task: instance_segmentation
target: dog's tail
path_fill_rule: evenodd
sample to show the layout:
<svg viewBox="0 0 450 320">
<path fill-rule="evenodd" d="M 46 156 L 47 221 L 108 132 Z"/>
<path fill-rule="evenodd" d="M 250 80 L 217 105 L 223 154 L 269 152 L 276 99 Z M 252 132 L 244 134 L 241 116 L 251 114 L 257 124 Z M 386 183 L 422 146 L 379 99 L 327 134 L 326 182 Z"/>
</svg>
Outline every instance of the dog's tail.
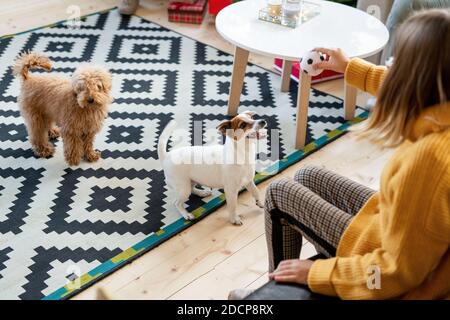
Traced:
<svg viewBox="0 0 450 320">
<path fill-rule="evenodd" d="M 18 76 L 25 80 L 29 77 L 28 70 L 36 68 L 42 68 L 48 71 L 51 71 L 52 65 L 50 59 L 46 56 L 39 53 L 31 52 L 29 53 L 23 53 L 17 58 L 13 67 L 13 75 Z"/>
<path fill-rule="evenodd" d="M 158 142 L 158 157 L 161 162 L 165 159 L 167 152 L 166 150 L 168 141 L 172 134 L 175 129 L 177 123 L 173 120 L 171 120 L 166 126 L 161 134 L 161 135 Z"/>
</svg>

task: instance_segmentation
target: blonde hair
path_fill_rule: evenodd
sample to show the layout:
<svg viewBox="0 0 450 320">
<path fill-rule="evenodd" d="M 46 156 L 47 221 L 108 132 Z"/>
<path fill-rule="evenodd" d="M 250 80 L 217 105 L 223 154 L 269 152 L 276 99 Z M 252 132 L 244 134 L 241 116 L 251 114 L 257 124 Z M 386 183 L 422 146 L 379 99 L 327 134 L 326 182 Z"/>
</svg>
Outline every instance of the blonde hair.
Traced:
<svg viewBox="0 0 450 320">
<path fill-rule="evenodd" d="M 423 111 L 432 106 L 448 102 L 450 97 L 450 10 L 435 9 L 421 12 L 411 17 L 401 25 L 396 34 L 396 41 L 394 51 L 395 60 L 384 81 L 377 97 L 377 102 L 368 120 L 364 122 L 355 129 L 358 138 L 364 137 L 384 147 L 393 147 L 402 143 L 406 138 L 414 122 Z"/>
</svg>

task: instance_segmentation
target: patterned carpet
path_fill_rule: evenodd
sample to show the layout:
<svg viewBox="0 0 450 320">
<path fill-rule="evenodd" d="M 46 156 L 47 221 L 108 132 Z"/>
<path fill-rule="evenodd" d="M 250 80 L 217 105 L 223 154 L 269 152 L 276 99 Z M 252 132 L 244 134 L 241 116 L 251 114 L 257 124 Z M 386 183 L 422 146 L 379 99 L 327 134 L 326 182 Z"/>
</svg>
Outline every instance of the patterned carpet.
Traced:
<svg viewBox="0 0 450 320">
<path fill-rule="evenodd" d="M 10 37 L 0 39 L 0 299 L 64 299 L 89 285 L 192 224 L 182 220 L 173 207 L 171 191 L 167 190 L 156 151 L 157 140 L 163 128 L 172 118 L 189 133 L 188 141 L 194 143 L 193 131 L 202 130 L 204 143 L 216 143 L 219 137 L 214 127 L 225 118 L 232 63 L 232 56 L 137 17 L 121 17 L 115 9 L 86 17 L 79 29 L 71 29 L 63 23 Z M 82 163 L 79 167 L 68 168 L 62 157 L 62 141 L 56 142 L 57 154 L 49 159 L 37 159 L 33 155 L 16 101 L 20 84 L 12 75 L 10 66 L 20 51 L 44 51 L 54 62 L 54 72 L 70 75 L 78 64 L 89 61 L 107 65 L 113 73 L 113 94 L 115 99 L 104 127 L 95 144 L 104 158 L 95 164 Z M 280 76 L 249 64 L 240 108 L 255 111 L 269 123 L 269 140 L 260 140 L 257 182 L 261 181 L 299 160 L 346 131 L 349 124 L 344 122 L 342 101 L 319 91 L 312 91 L 307 140 L 312 144 L 302 151 L 294 151 L 294 141 L 296 89 L 293 84 L 290 93 L 280 93 Z M 203 199 L 192 196 L 187 209 L 202 218 L 223 204 L 223 195 L 216 190 L 213 196 Z M 279 137 L 279 146 L 271 147 L 270 140 Z"/>
</svg>

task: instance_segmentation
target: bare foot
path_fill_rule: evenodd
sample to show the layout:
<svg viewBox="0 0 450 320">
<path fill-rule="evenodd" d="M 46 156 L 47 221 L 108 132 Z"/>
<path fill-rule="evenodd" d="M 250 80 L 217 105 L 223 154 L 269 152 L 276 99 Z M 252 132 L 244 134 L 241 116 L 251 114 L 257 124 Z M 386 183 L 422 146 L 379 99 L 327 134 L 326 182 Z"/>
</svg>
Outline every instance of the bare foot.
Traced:
<svg viewBox="0 0 450 320">
<path fill-rule="evenodd" d="M 48 133 L 50 139 L 56 139 L 60 137 L 60 129 L 56 127 L 54 127 L 50 129 Z"/>
<path fill-rule="evenodd" d="M 91 150 L 85 154 L 85 159 L 89 162 L 94 162 L 98 161 L 101 157 L 101 152 L 96 150 Z"/>
<path fill-rule="evenodd" d="M 38 146 L 34 148 L 34 152 L 37 157 L 47 158 L 53 156 L 54 152 L 55 152 L 55 148 L 52 144 L 48 143 L 48 144 L 40 146 Z"/>
</svg>

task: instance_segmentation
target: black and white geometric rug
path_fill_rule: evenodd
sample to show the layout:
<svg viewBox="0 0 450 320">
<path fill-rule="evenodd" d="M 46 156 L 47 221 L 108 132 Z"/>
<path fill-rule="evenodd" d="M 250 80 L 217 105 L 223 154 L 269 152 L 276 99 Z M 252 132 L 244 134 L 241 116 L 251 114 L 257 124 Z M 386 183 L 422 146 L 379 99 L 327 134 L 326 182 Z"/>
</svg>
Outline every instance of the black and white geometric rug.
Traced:
<svg viewBox="0 0 450 320">
<path fill-rule="evenodd" d="M 226 117 L 226 108 L 233 60 L 232 56 L 135 16 L 119 16 L 117 9 L 87 16 L 79 29 L 71 29 L 63 23 L 0 39 L 0 299 L 61 299 L 70 296 L 192 224 L 182 220 L 171 203 L 171 192 L 167 190 L 156 151 L 158 136 L 172 118 L 192 136 L 194 125 L 200 121 L 204 143 L 216 143 L 219 138 L 214 127 Z M 79 167 L 68 168 L 62 156 L 62 141 L 56 143 L 56 155 L 49 159 L 37 159 L 33 155 L 16 101 L 19 91 L 19 81 L 13 78 L 10 67 L 17 55 L 24 51 L 45 52 L 54 63 L 53 73 L 71 74 L 79 63 L 88 62 L 105 65 L 113 72 L 113 94 L 115 99 L 103 129 L 97 138 L 95 146 L 102 151 L 102 160 L 93 164 L 83 162 Z M 342 101 L 313 89 L 309 111 L 308 142 L 315 141 L 302 151 L 294 151 L 296 87 L 288 93 L 280 93 L 280 76 L 249 64 L 241 101 L 241 109 L 254 110 L 267 121 L 269 129 L 277 129 L 280 145 L 272 149 L 268 140 L 260 141 L 258 182 L 277 171 L 273 167 L 274 161 L 287 157 L 282 166 L 290 165 L 344 132 L 349 124 L 344 122 Z M 223 203 L 223 196 L 217 190 L 214 195 L 205 199 L 191 197 L 187 208 L 201 218 Z"/>
</svg>

